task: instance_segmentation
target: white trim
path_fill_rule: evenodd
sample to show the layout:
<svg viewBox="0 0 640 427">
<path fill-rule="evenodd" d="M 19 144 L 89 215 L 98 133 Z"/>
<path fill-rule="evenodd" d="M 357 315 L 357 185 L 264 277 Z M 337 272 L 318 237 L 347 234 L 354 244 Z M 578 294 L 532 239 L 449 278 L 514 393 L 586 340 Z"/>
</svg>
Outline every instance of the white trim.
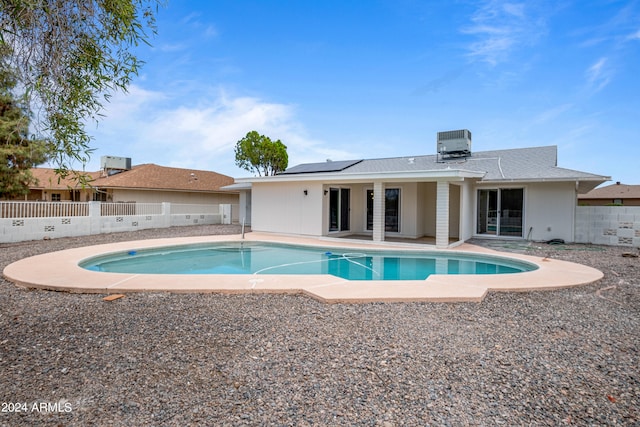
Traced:
<svg viewBox="0 0 640 427">
<path fill-rule="evenodd" d="M 527 219 L 526 211 L 528 192 L 528 187 L 524 185 L 489 186 L 485 185 L 478 185 L 473 188 L 474 192 L 473 199 L 474 197 L 473 224 L 473 238 L 485 238 L 508 239 L 526 239 Z M 522 236 L 505 236 L 497 234 L 498 228 L 495 235 L 478 233 L 478 191 L 483 190 L 502 190 L 504 189 L 508 190 L 511 189 L 522 189 L 523 193 L 522 204 Z"/>
<path fill-rule="evenodd" d="M 381 180 L 386 182 L 401 181 L 409 181 L 413 182 L 445 180 L 456 180 L 460 181 L 466 178 L 480 178 L 484 177 L 486 173 L 461 169 L 445 169 L 443 170 L 432 170 L 395 172 L 388 172 L 334 173 L 293 174 L 287 175 L 266 176 L 260 177 L 236 178 L 237 183 L 281 182 L 294 181 L 322 181 L 328 183 L 336 182 L 351 183 L 363 183 Z"/>
</svg>

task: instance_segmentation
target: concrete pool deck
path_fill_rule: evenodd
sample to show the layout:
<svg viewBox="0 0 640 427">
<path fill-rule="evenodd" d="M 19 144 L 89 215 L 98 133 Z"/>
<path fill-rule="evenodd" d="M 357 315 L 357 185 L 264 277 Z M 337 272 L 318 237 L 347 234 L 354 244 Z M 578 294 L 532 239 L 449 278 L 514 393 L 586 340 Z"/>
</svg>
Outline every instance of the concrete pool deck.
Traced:
<svg viewBox="0 0 640 427">
<path fill-rule="evenodd" d="M 79 266 L 80 262 L 91 257 L 117 252 L 187 244 L 243 240 L 240 235 L 213 235 L 209 236 L 158 239 L 124 242 L 76 248 L 29 257 L 8 265 L 3 271 L 4 277 L 22 287 L 79 293 L 114 294 L 136 292 L 211 293 L 301 293 L 327 303 L 347 303 L 424 301 L 437 302 L 482 301 L 489 291 L 531 291 L 555 289 L 590 284 L 602 278 L 604 273 L 590 267 L 565 261 L 501 252 L 465 243 L 455 248 L 438 252 L 458 252 L 498 256 L 535 263 L 539 268 L 531 272 L 497 275 L 431 275 L 426 280 L 410 281 L 351 281 L 330 275 L 194 275 L 109 273 L 86 270 Z M 363 250 L 367 249 L 436 251 L 423 245 L 386 242 L 380 243 L 353 240 L 306 238 L 253 232 L 245 235 L 245 241 L 262 241 Z"/>
</svg>

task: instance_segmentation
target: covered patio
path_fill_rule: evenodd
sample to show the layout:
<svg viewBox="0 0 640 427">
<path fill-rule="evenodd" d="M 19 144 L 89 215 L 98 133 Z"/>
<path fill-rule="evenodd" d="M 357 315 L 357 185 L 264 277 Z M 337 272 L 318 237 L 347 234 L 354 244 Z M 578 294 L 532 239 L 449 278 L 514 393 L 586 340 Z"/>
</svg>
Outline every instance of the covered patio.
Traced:
<svg viewBox="0 0 640 427">
<path fill-rule="evenodd" d="M 443 177 L 441 172 L 437 178 L 402 176 L 395 177 L 387 176 L 385 181 L 362 182 L 346 181 L 323 184 L 322 210 L 325 214 L 323 220 L 323 235 L 329 237 L 341 237 L 378 242 L 387 241 L 430 245 L 440 248 L 448 248 L 471 237 L 473 230 L 474 212 L 472 188 L 469 178 L 477 178 L 461 171 L 451 171 L 448 177 Z"/>
</svg>

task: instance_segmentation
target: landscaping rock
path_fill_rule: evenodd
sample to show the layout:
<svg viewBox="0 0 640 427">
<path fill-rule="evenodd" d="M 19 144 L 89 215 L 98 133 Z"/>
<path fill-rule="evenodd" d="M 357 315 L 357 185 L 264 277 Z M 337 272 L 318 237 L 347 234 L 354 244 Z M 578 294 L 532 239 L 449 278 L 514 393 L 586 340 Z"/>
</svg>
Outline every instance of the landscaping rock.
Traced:
<svg viewBox="0 0 640 427">
<path fill-rule="evenodd" d="M 108 304 L 102 300 L 106 295 L 76 294 L 22 289 L 3 279 L 0 283 L 0 426 L 154 425 L 159 426 L 211 425 L 224 426 L 335 426 L 586 425 L 623 426 L 640 425 L 640 267 L 636 259 L 620 256 L 630 248 L 479 240 L 472 242 L 497 249 L 582 263 L 602 270 L 605 278 L 594 284 L 570 289 L 522 293 L 490 293 L 482 303 L 378 303 L 358 305 L 327 305 L 305 296 L 261 294 L 245 295 L 135 293 Z M 241 232 L 237 226 L 195 226 L 0 245 L 0 267 L 35 254 L 93 244 L 152 238 Z"/>
</svg>

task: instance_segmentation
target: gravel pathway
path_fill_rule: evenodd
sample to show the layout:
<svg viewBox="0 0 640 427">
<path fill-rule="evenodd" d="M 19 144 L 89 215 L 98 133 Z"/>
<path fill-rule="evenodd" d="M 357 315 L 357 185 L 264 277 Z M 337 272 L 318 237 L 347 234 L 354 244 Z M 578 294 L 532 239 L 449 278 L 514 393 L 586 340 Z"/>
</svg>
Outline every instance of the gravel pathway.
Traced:
<svg viewBox="0 0 640 427">
<path fill-rule="evenodd" d="M 333 426 L 590 425 L 597 426 L 640 425 L 640 258 L 622 256 L 637 249 L 598 246 L 534 244 L 476 241 L 500 249 L 579 262 L 601 269 L 606 277 L 596 284 L 573 289 L 527 293 L 492 293 L 481 303 L 381 303 L 358 305 L 326 305 L 304 296 L 270 295 L 167 294 L 161 293 L 133 294 L 112 302 L 102 301 L 103 296 L 25 290 L 0 280 L 0 426 L 135 426 L 144 425 L 167 426 L 206 425 L 227 426 Z M 90 244 L 161 237 L 240 232 L 237 226 L 196 226 L 0 245 L 0 268 L 26 256 Z"/>
</svg>

